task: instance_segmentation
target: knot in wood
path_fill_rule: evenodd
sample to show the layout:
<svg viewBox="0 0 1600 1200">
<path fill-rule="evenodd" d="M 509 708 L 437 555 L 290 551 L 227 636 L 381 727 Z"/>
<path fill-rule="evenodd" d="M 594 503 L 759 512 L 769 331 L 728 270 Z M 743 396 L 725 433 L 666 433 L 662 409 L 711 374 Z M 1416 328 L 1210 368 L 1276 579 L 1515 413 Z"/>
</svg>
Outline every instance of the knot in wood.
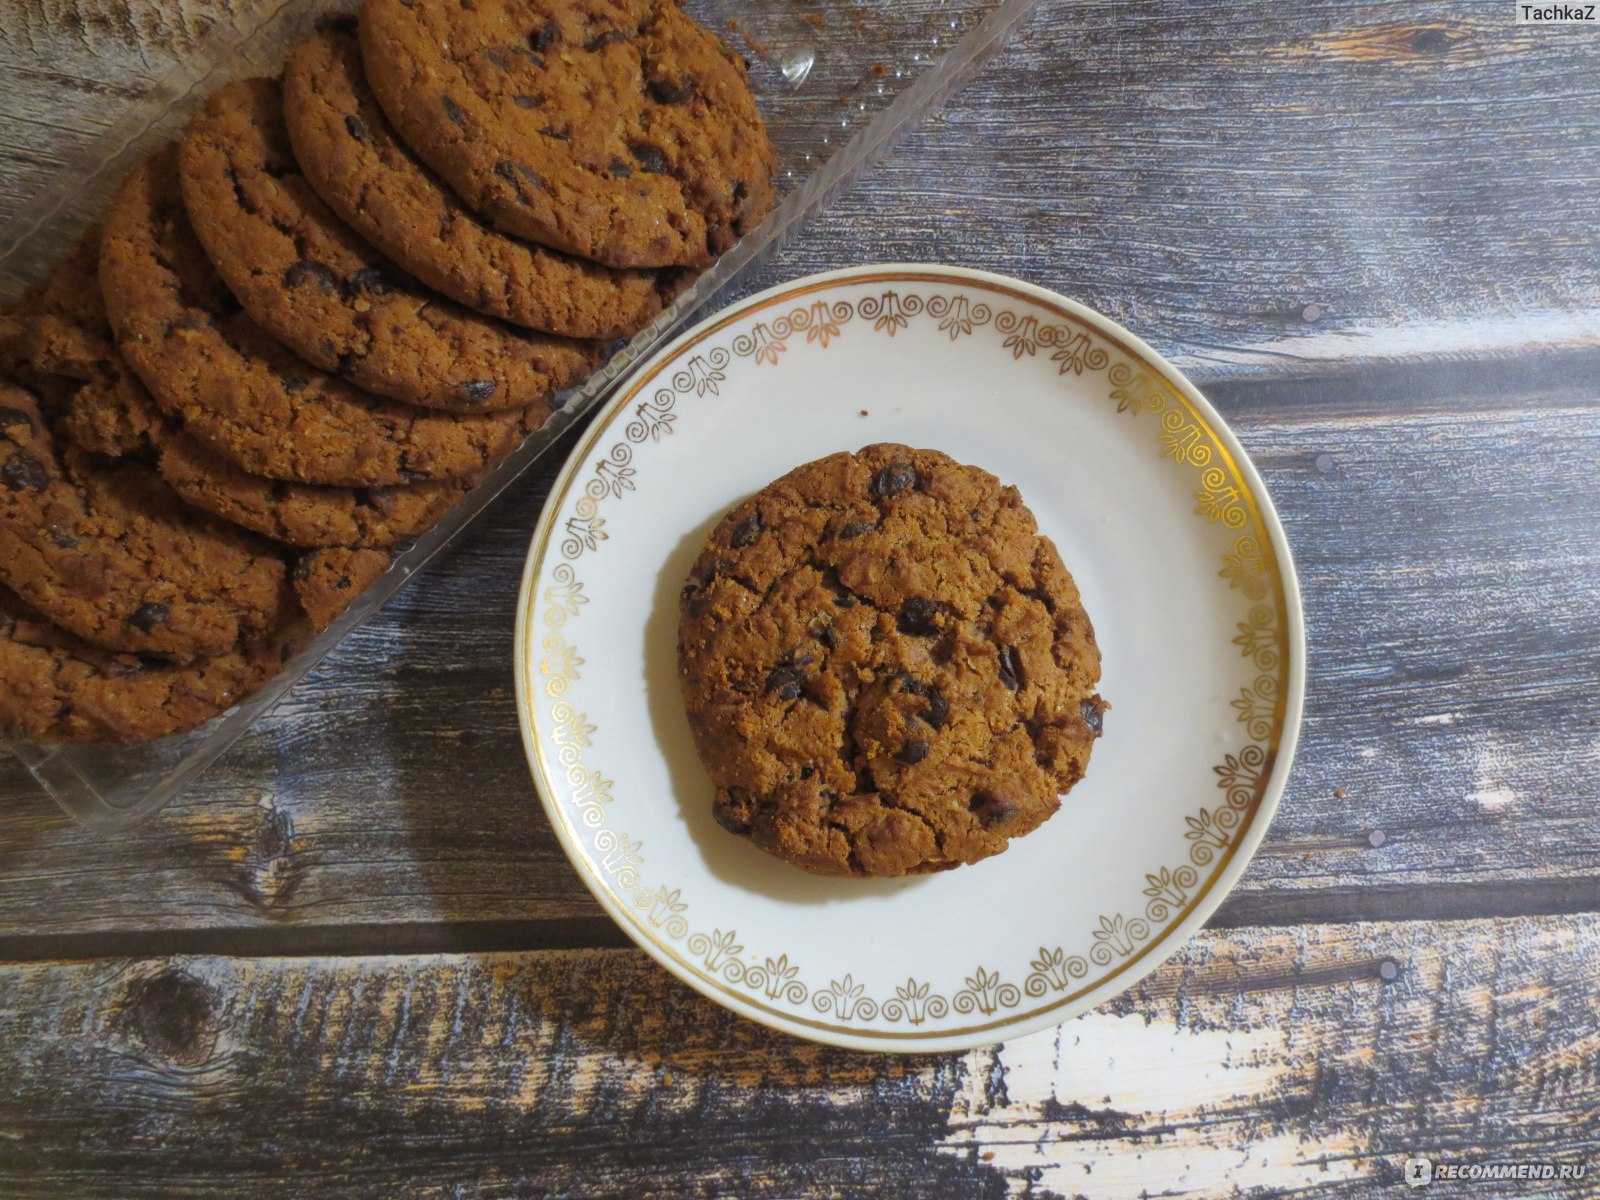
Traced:
<svg viewBox="0 0 1600 1200">
<path fill-rule="evenodd" d="M 198 1066 L 210 1057 L 215 1047 L 219 1029 L 217 1013 L 218 999 L 213 990 L 201 980 L 181 969 L 167 968 L 154 975 L 135 981 L 130 987 L 123 1006 L 124 1020 L 134 1036 L 153 1054 L 184 1067 Z"/>
</svg>

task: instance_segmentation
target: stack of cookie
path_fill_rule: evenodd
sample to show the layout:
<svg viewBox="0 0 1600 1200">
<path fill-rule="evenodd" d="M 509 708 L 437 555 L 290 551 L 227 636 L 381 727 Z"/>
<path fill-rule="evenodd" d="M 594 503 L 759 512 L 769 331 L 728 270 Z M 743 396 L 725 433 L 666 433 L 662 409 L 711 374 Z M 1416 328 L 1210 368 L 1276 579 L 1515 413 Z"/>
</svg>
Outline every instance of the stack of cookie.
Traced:
<svg viewBox="0 0 1600 1200">
<path fill-rule="evenodd" d="M 179 142 L 155 152 L 123 180 L 105 220 L 0 323 L 0 723 L 7 736 L 44 740 L 143 740 L 196 726 L 251 692 L 385 569 L 396 545 L 423 532 L 549 416 L 616 341 L 646 325 L 688 282 L 771 210 L 775 159 L 738 58 L 669 0 L 366 0 L 359 22 L 330 23 L 294 48 L 281 78 L 239 81 L 212 93 Z"/>
</svg>

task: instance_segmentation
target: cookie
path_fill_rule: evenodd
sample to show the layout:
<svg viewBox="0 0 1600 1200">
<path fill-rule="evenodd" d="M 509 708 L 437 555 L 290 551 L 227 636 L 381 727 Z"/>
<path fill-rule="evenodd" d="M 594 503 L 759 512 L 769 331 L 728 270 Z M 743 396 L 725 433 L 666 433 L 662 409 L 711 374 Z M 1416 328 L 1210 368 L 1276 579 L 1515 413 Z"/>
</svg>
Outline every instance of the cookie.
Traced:
<svg viewBox="0 0 1600 1200">
<path fill-rule="evenodd" d="M 386 571 L 390 563 L 389 555 L 379 550 L 343 547 L 314 550 L 301 557 L 293 571 L 293 585 L 299 604 L 317 631 L 321 631 L 336 617 L 368 586 Z"/>
<path fill-rule="evenodd" d="M 354 35 L 326 30 L 300 42 L 291 52 L 284 74 L 284 110 L 294 152 L 305 176 L 326 203 L 359 235 L 424 284 L 476 310 L 524 326 L 579 338 L 612 338 L 629 335 L 646 325 L 687 281 L 686 272 L 619 271 L 509 237 L 486 226 L 426 169 L 393 133 L 366 84 Z"/>
<path fill-rule="evenodd" d="M 179 152 L 182 192 L 191 223 L 208 256 L 252 320 L 307 361 L 377 394 L 409 404 L 460 412 L 521 408 L 542 402 L 587 374 L 601 359 L 597 343 L 520 330 L 466 309 L 424 289 L 360 239 L 330 211 L 300 173 L 284 127 L 281 91 L 276 80 L 256 79 L 233 83 L 213 93 L 188 127 Z"/>
<path fill-rule="evenodd" d="M 33 398 L 18 387 L 0 384 L 0 580 L 46 617 L 88 641 L 115 651 L 164 656 L 180 661 L 219 655 L 280 626 L 289 607 L 284 563 L 246 535 L 187 510 L 150 469 L 136 464 L 101 465 L 71 447 L 61 456 Z"/>
<path fill-rule="evenodd" d="M 832 875 L 895 876 L 950 868 L 994 855 L 1055 813 L 1062 793 L 1082 777 L 1106 707 L 1096 693 L 1100 654 L 1073 580 L 1013 487 L 937 452 L 884 443 L 806 463 L 737 506 L 716 525 L 682 595 L 678 651 L 681 684 L 697 749 L 717 788 L 713 814 L 725 828 L 805 870 Z"/>
<path fill-rule="evenodd" d="M 180 418 L 186 430 L 249 473 L 288 481 L 365 486 L 382 486 L 469 475 L 495 465 L 548 416 L 543 402 L 522 410 L 463 415 L 424 410 L 376 398 L 294 356 L 237 310 L 236 302 L 205 257 L 187 222 L 176 178 L 176 147 L 167 147 L 136 167 L 122 183 L 108 215 L 100 257 L 100 279 L 110 322 L 123 355 L 165 412 Z"/>
<path fill-rule="evenodd" d="M 304 634 L 296 624 L 249 648 L 189 664 L 178 665 L 107 651 L 53 625 L 6 588 L 0 592 L 0 736 L 27 741 L 129 743 L 157 738 L 197 727 L 244 698 L 279 670 Z"/>
<path fill-rule="evenodd" d="M 405 0 L 365 0 L 359 21 L 368 84 L 402 139 L 468 203 L 502 231 L 615 267 L 705 266 L 761 221 L 773 204 L 776 159 L 739 59 L 669 0 L 483 0 L 477 3 L 420 4 Z"/>
</svg>

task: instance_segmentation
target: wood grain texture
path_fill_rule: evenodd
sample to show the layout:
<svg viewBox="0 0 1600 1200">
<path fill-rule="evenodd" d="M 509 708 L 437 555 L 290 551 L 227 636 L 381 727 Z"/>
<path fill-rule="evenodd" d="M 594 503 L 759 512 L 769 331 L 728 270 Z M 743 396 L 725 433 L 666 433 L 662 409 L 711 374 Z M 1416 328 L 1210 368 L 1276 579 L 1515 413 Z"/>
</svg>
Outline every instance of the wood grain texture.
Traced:
<svg viewBox="0 0 1600 1200">
<path fill-rule="evenodd" d="M 729 1196 L 1214 1196 L 1261 1187 L 1342 1196 L 1393 1195 L 1404 1155 L 1592 1160 L 1600 1147 L 1599 1030 L 1591 982 L 1600 966 L 1600 919 L 1366 924 L 1328 930 L 1211 932 L 1117 1002 L 1059 1028 L 970 1054 L 895 1058 L 832 1050 L 768 1032 L 698 998 L 635 951 L 265 961 L 212 957 L 0 968 L 0 1189 L 10 1196 L 296 1195 L 725 1197 Z"/>
<path fill-rule="evenodd" d="M 1600 772 L 1600 519 L 1600 397 L 1592 358 L 1367 375 L 1318 384 L 1219 385 L 1211 391 L 1261 468 L 1290 533 L 1307 605 L 1311 666 L 1305 730 L 1291 784 L 1260 853 L 1218 920 L 1230 924 L 1590 910 L 1600 906 L 1600 829 L 1593 820 Z M 226 938 L 232 929 L 281 930 L 254 951 L 286 952 L 304 930 L 347 926 L 354 950 L 571 945 L 570 920 L 604 921 L 548 831 L 528 777 L 516 727 L 509 657 L 517 581 L 529 529 L 553 467 L 522 482 L 461 546 L 354 637 L 180 801 L 149 826 L 105 841 L 72 825 L 12 767 L 0 808 L 0 950 L 17 957 L 47 952 L 54 935 L 189 930 Z"/>
</svg>

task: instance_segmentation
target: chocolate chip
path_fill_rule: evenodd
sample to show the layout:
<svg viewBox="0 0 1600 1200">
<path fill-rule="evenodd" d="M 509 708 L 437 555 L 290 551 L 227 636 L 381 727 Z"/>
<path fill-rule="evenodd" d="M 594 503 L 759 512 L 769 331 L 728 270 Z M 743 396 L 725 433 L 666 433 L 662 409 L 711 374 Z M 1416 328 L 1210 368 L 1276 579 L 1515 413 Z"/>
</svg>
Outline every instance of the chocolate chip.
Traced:
<svg viewBox="0 0 1600 1200">
<path fill-rule="evenodd" d="M 369 133 L 365 124 L 357 114 L 347 114 L 344 119 L 344 124 L 350 137 L 359 142 L 364 144 L 370 141 Z"/>
<path fill-rule="evenodd" d="M 168 622 L 169 610 L 167 604 L 156 602 L 141 604 L 126 620 L 126 623 L 142 632 L 150 632 Z"/>
<path fill-rule="evenodd" d="M 407 468 L 401 468 L 398 472 L 403 482 L 412 483 L 422 482 L 427 480 L 431 477 L 425 472 Z"/>
<path fill-rule="evenodd" d="M 1019 814 L 1020 809 L 1008 800 L 987 791 L 980 791 L 973 795 L 969 803 L 969 809 L 978 819 L 980 825 L 986 829 L 1011 821 Z"/>
<path fill-rule="evenodd" d="M 365 292 L 378 296 L 388 295 L 391 290 L 390 286 L 382 271 L 372 267 L 365 267 L 350 277 L 349 286 L 353 293 Z"/>
<path fill-rule="evenodd" d="M 619 30 L 613 29 L 604 32 L 593 38 L 583 46 L 585 50 L 591 52 L 597 51 L 608 45 L 627 41 L 627 35 Z"/>
<path fill-rule="evenodd" d="M 849 522 L 839 530 L 838 537 L 842 540 L 850 540 L 874 530 L 876 526 L 869 522 Z"/>
<path fill-rule="evenodd" d="M 1002 683 L 1010 690 L 1017 691 L 1026 683 L 1023 666 L 1018 650 L 1012 646 L 1002 646 L 999 651 L 999 676 Z"/>
<path fill-rule="evenodd" d="M 729 543 L 733 548 L 741 549 L 749 546 L 757 539 L 763 528 L 759 513 L 755 513 L 739 522 L 730 535 Z"/>
<path fill-rule="evenodd" d="M 541 27 L 528 35 L 527 40 L 529 46 L 533 51 L 543 53 L 561 40 L 561 32 L 559 26 L 554 20 L 547 19 Z"/>
<path fill-rule="evenodd" d="M 465 115 L 456 102 L 448 96 L 443 96 L 440 101 L 449 120 L 459 126 L 464 125 Z"/>
<path fill-rule="evenodd" d="M 822 645 L 831 650 L 836 648 L 838 643 L 837 635 L 831 624 L 825 624 L 813 631 L 813 635 Z"/>
<path fill-rule="evenodd" d="M 648 83 L 647 90 L 651 98 L 662 105 L 675 105 L 683 103 L 694 93 L 694 79 L 680 81 L 669 79 L 655 79 Z"/>
<path fill-rule="evenodd" d="M 923 719 L 934 729 L 940 729 L 947 723 L 949 714 L 949 702 L 938 688 L 934 687 L 928 689 L 927 698 L 929 702 L 928 710 Z"/>
<path fill-rule="evenodd" d="M 481 404 L 486 402 L 495 394 L 498 384 L 493 380 L 475 380 L 466 382 L 458 386 L 455 390 L 456 397 L 464 403 L 475 404 Z"/>
<path fill-rule="evenodd" d="M 286 392 L 297 393 L 305 389 L 308 385 L 308 380 L 299 377 L 283 376 L 280 380 L 281 385 Z"/>
<path fill-rule="evenodd" d="M 621 179 L 630 178 L 634 172 L 628 164 L 617 158 L 613 158 L 609 164 L 607 170 L 613 177 Z"/>
<path fill-rule="evenodd" d="M 751 831 L 751 826 L 748 821 L 742 819 L 736 814 L 719 803 L 713 806 L 713 815 L 718 824 L 728 832 L 738 835 L 748 835 Z"/>
<path fill-rule="evenodd" d="M 499 160 L 494 167 L 494 173 L 516 186 L 519 198 L 524 196 L 524 184 L 541 190 L 546 186 L 541 177 L 530 168 L 521 163 L 510 160 Z"/>
<path fill-rule="evenodd" d="M 871 492 L 883 498 L 890 498 L 914 486 L 917 481 L 916 471 L 910 464 L 903 462 L 895 462 L 879 470 L 874 476 L 871 482 Z"/>
<path fill-rule="evenodd" d="M 0 431 L 15 425 L 21 425 L 32 428 L 32 419 L 30 414 L 24 410 L 14 407 L 0 406 Z"/>
<path fill-rule="evenodd" d="M 539 132 L 543 135 L 557 140 L 566 141 L 570 141 L 571 136 L 569 131 L 562 129 L 558 129 L 552 126 L 542 126 Z"/>
<path fill-rule="evenodd" d="M 790 664 L 780 664 L 770 671 L 764 687 L 765 693 L 781 701 L 790 701 L 799 698 L 804 689 L 805 675 L 798 667 Z"/>
<path fill-rule="evenodd" d="M 16 492 L 27 490 L 42 491 L 48 486 L 50 479 L 48 471 L 40 460 L 27 452 L 18 449 L 0 467 L 0 481 L 9 491 Z"/>
<path fill-rule="evenodd" d="M 329 268 L 312 260 L 301 259 L 290 264 L 283 273 L 283 282 L 286 287 L 297 288 L 309 283 L 325 294 L 333 294 L 336 289 L 335 276 Z"/>
<path fill-rule="evenodd" d="M 816 770 L 814 766 L 807 765 L 800 770 L 800 778 L 803 780 L 809 780 L 815 776 Z"/>
<path fill-rule="evenodd" d="M 1097 696 L 1080 701 L 1080 714 L 1085 724 L 1095 736 L 1100 736 L 1103 730 L 1103 715 L 1106 704 Z"/>
<path fill-rule="evenodd" d="M 924 597 L 913 596 L 903 602 L 898 615 L 897 628 L 904 633 L 917 636 L 926 636 L 936 634 L 939 630 L 938 619 L 942 609 L 938 603 Z"/>
<path fill-rule="evenodd" d="M 628 149 L 643 170 L 650 173 L 665 174 L 669 172 L 668 163 L 663 151 L 654 145 L 638 142 L 629 142 Z"/>
<path fill-rule="evenodd" d="M 896 756 L 898 761 L 907 765 L 915 765 L 925 760 L 928 756 L 930 749 L 928 741 L 919 739 L 911 739 L 904 743 Z"/>
<path fill-rule="evenodd" d="M 545 97 L 541 95 L 536 96 L 517 94 L 512 97 L 513 102 L 517 107 L 525 109 L 538 109 L 543 107 L 545 103 Z"/>
<path fill-rule="evenodd" d="M 49 527 L 47 532 L 53 545 L 62 549 L 72 549 L 80 544 L 76 537 L 54 527 Z"/>
</svg>

